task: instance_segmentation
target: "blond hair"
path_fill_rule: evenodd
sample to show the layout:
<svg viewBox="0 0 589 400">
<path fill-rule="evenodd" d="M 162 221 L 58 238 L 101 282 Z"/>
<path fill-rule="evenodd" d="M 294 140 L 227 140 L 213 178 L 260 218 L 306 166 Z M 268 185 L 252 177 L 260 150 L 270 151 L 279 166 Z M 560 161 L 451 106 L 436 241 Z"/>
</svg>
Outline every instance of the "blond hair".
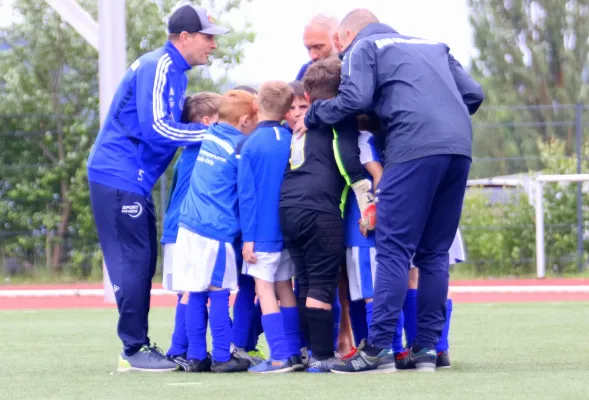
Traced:
<svg viewBox="0 0 589 400">
<path fill-rule="evenodd" d="M 217 114 L 221 101 L 222 96 L 216 93 L 210 92 L 200 92 L 185 99 L 181 120 L 185 123 L 196 122 L 202 122 L 203 118 L 208 116 L 210 117 Z"/>
<path fill-rule="evenodd" d="M 251 116 L 255 115 L 253 107 L 255 96 L 248 92 L 243 90 L 231 90 L 222 95 L 218 112 L 220 122 L 225 122 L 231 125 L 237 125 L 241 117 L 245 115 Z"/>
<path fill-rule="evenodd" d="M 335 57 L 330 57 L 313 63 L 309 66 L 304 76 L 303 81 L 305 92 L 309 95 L 309 99 L 311 103 L 318 99 L 329 99 L 334 97 L 337 95 L 339 86 L 341 82 L 341 61 Z"/>
<path fill-rule="evenodd" d="M 294 91 L 286 82 L 280 81 L 266 81 L 260 88 L 258 95 L 256 99 L 259 107 L 259 111 L 267 116 L 277 120 L 281 120 L 289 110 L 294 99 Z"/>
</svg>

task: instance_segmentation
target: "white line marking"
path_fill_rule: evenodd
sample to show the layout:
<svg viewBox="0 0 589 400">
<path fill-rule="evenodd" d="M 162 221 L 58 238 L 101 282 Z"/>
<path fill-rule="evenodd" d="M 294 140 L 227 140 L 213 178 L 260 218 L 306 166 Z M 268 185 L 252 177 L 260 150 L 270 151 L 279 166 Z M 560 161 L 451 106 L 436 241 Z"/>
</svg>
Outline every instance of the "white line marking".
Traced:
<svg viewBox="0 0 589 400">
<path fill-rule="evenodd" d="M 589 285 L 572 285 L 568 286 L 562 285 L 536 285 L 532 286 L 450 286 L 449 293 L 589 293 Z M 12 290 L 8 289 L 0 290 L 0 298 L 43 297 L 97 297 L 104 296 L 104 289 L 36 289 L 32 290 L 20 289 Z M 163 289 L 151 289 L 151 296 L 176 296 L 176 293 Z M 235 294 L 237 290 L 230 293 Z"/>
<path fill-rule="evenodd" d="M 166 383 L 167 386 L 186 386 L 199 385 L 203 384 L 200 382 L 181 382 L 179 383 Z"/>
</svg>

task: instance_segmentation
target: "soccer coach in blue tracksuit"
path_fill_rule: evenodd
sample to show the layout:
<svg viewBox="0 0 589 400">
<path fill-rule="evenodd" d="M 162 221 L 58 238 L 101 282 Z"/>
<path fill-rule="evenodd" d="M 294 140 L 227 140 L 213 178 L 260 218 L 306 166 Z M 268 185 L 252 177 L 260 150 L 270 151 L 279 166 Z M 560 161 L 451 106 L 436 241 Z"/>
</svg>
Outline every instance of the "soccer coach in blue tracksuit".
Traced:
<svg viewBox="0 0 589 400">
<path fill-rule="evenodd" d="M 333 372 L 359 372 L 377 369 L 389 371 L 412 368 L 434 370 L 436 363 L 435 347 L 444 325 L 449 278 L 449 250 L 457 230 L 471 161 L 472 143 L 472 129 L 470 115 L 476 112 L 484 98 L 480 85 L 464 72 L 445 44 L 401 35 L 389 26 L 381 24 L 369 10 L 357 9 L 347 15 L 337 31 L 343 48 L 342 80 L 337 98 L 315 102 L 306 114 L 304 124 L 308 127 L 321 123 L 333 124 L 350 115 L 373 110 L 378 117 L 385 136 L 384 173 L 377 190 L 377 223 L 376 234 L 377 266 L 374 293 L 373 316 L 367 341 L 361 345 L 355 357 L 347 362 L 333 365 Z M 390 347 L 407 288 L 411 257 L 420 271 L 418 306 L 418 332 L 410 352 L 400 354 L 396 363 Z M 305 130 L 304 126 L 298 126 L 295 131 Z"/>
<path fill-rule="evenodd" d="M 214 35 L 228 33 L 228 29 L 216 26 L 204 8 L 187 5 L 177 8 L 168 21 L 169 40 L 163 47 L 142 56 L 130 66 L 117 90 L 104 123 L 97 137 L 87 163 L 91 205 L 101 247 L 119 310 L 118 334 L 125 347 L 119 358 L 119 371 L 134 370 L 153 371 L 174 370 L 177 365 L 167 359 L 155 345 L 151 347 L 148 335 L 148 315 L 150 304 L 151 281 L 156 267 L 158 246 L 155 213 L 151 195 L 152 188 L 174 156 L 178 147 L 201 142 L 206 125 L 180 123 L 187 81 L 186 72 L 193 66 L 206 64 L 210 54 L 216 47 Z"/>
</svg>

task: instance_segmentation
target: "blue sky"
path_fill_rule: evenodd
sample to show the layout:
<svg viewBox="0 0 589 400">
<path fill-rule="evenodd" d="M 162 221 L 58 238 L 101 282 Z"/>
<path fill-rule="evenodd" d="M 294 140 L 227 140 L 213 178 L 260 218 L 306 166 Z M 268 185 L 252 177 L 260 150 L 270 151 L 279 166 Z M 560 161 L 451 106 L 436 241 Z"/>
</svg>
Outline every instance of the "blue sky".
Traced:
<svg viewBox="0 0 589 400">
<path fill-rule="evenodd" d="M 236 27 L 246 21 L 251 23 L 257 34 L 256 42 L 247 47 L 244 64 L 231 72 L 231 78 L 236 82 L 244 84 L 254 84 L 270 79 L 292 80 L 302 64 L 309 59 L 302 43 L 303 29 L 307 21 L 316 13 L 326 13 L 341 19 L 347 12 L 360 5 L 369 9 L 378 16 L 381 21 L 390 25 L 402 33 L 444 42 L 449 45 L 452 53 L 465 67 L 474 53 L 472 42 L 472 34 L 468 21 L 468 8 L 464 0 L 292 0 L 252 0 L 251 4 L 247 4 L 227 17 Z M 0 25 L 6 25 L 11 21 L 10 6 L 11 0 L 0 0 Z M 212 71 L 214 77 L 216 72 Z"/>
</svg>

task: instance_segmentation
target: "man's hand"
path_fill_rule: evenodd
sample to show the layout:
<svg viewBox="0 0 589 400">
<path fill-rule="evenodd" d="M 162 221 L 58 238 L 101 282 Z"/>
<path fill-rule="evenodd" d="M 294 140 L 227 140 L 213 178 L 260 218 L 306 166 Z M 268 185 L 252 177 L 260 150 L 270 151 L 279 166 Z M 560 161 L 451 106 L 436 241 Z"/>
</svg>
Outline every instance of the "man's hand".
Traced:
<svg viewBox="0 0 589 400">
<path fill-rule="evenodd" d="M 304 122 L 306 113 L 299 118 L 299 119 L 295 125 L 295 126 L 293 130 L 293 134 L 295 135 L 296 139 L 300 139 L 308 130 L 308 128 L 306 127 Z"/>
<path fill-rule="evenodd" d="M 257 262 L 257 258 L 254 251 L 254 242 L 245 242 L 242 251 L 243 260 L 250 264 L 254 264 Z"/>
<path fill-rule="evenodd" d="M 353 184 L 352 188 L 355 194 L 361 214 L 360 227 L 369 230 L 374 230 L 376 222 L 376 207 L 372 190 L 372 184 L 368 179 L 364 179 Z"/>
</svg>

